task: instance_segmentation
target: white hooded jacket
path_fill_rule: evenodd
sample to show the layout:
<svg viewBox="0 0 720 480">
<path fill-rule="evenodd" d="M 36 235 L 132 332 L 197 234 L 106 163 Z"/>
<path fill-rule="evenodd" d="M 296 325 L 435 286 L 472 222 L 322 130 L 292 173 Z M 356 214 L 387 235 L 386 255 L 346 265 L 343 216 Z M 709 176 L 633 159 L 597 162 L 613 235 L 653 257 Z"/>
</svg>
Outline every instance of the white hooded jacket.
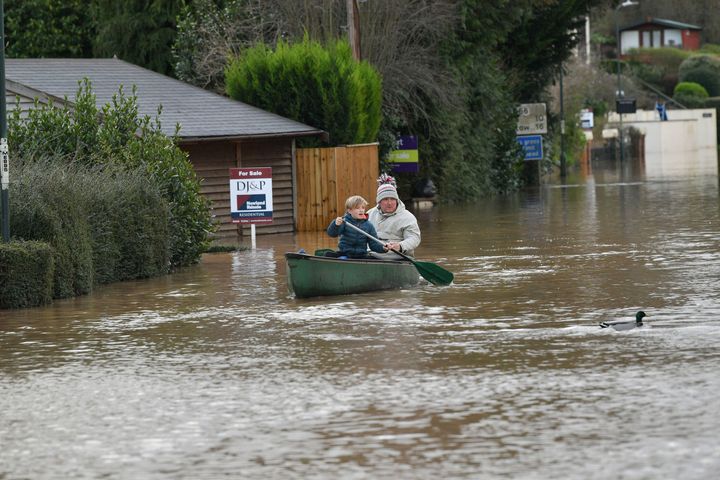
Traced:
<svg viewBox="0 0 720 480">
<path fill-rule="evenodd" d="M 387 214 L 383 213 L 377 205 L 368 211 L 368 219 L 376 229 L 379 239 L 388 242 L 399 242 L 403 253 L 410 256 L 414 256 L 414 249 L 418 247 L 421 241 L 421 233 L 416 218 L 411 212 L 407 210 L 403 202 L 398 199 L 398 206 L 394 213 Z"/>
</svg>

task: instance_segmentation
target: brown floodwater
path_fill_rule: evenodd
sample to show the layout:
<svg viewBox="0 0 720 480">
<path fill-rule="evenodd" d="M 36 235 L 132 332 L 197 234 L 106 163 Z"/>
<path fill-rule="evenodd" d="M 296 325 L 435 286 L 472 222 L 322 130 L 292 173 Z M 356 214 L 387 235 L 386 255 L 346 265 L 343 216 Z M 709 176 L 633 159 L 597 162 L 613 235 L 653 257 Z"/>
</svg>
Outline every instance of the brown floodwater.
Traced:
<svg viewBox="0 0 720 480">
<path fill-rule="evenodd" d="M 0 479 L 25 479 L 384 478 L 591 479 L 714 478 L 720 470 L 720 348 L 720 222 L 717 158 L 648 159 L 645 165 L 593 164 L 593 171 L 532 189 L 463 206 L 440 206 L 417 212 L 424 236 L 417 258 L 438 263 L 455 273 L 455 284 L 443 288 L 425 284 L 406 290 L 298 300 L 288 294 L 283 252 L 334 246 L 323 233 L 257 237 L 257 249 L 204 256 L 200 264 L 167 277 L 106 286 L 85 297 L 57 301 L 48 307 L 0 312 Z M 649 315 L 645 327 L 624 332 L 598 328 L 598 321 L 632 318 L 640 308 Z"/>
</svg>

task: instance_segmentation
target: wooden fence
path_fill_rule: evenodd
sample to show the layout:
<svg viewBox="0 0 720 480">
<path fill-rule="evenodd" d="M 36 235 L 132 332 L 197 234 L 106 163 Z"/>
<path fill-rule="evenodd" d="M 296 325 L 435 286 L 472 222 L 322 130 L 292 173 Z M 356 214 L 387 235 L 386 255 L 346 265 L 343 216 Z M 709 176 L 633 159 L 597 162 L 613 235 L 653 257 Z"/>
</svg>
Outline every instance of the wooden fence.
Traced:
<svg viewBox="0 0 720 480">
<path fill-rule="evenodd" d="M 326 229 L 332 219 L 345 213 L 345 202 L 348 197 L 354 195 L 361 195 L 369 202 L 370 206 L 374 206 L 379 172 L 378 143 L 340 147 L 296 149 L 296 231 L 316 231 Z"/>
</svg>

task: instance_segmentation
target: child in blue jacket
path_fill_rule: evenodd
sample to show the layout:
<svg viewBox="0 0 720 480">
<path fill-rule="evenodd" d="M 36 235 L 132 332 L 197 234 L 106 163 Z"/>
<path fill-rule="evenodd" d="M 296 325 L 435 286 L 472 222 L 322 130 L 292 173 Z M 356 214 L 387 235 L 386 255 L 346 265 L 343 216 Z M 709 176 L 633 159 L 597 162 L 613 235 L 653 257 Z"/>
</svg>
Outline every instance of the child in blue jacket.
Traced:
<svg viewBox="0 0 720 480">
<path fill-rule="evenodd" d="M 374 237 L 377 237 L 377 233 L 372 223 L 368 222 L 365 212 L 368 202 L 361 196 L 350 196 L 346 201 L 346 213 L 344 217 L 338 217 L 330 223 L 327 229 L 328 235 L 332 237 L 340 236 L 340 238 L 337 252 L 327 252 L 325 256 L 337 257 L 346 256 L 349 258 L 367 258 L 368 245 L 373 252 L 384 253 L 384 245 L 371 239 L 359 232 L 345 225 L 348 222 L 366 232 Z"/>
</svg>

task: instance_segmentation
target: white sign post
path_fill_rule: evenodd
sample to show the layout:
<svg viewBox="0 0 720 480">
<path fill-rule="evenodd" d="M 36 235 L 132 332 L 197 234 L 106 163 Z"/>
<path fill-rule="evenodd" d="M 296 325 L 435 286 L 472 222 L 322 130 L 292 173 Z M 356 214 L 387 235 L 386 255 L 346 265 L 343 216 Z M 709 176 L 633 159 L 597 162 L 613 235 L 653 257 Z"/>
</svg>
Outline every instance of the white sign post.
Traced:
<svg viewBox="0 0 720 480">
<path fill-rule="evenodd" d="M 582 129 L 594 129 L 594 115 L 592 109 L 582 109 L 580 112 L 580 123 Z"/>
<path fill-rule="evenodd" d="M 272 197 L 272 167 L 259 167 L 257 168 L 236 168 L 230 169 L 230 207 L 232 223 L 251 224 L 251 243 L 253 250 L 256 246 L 255 229 L 256 223 L 271 223 L 273 206 Z"/>
<path fill-rule="evenodd" d="M 534 103 L 532 104 L 521 104 L 518 109 L 518 122 L 516 132 L 517 135 L 528 135 L 547 134 L 547 109 L 545 103 Z"/>
</svg>

